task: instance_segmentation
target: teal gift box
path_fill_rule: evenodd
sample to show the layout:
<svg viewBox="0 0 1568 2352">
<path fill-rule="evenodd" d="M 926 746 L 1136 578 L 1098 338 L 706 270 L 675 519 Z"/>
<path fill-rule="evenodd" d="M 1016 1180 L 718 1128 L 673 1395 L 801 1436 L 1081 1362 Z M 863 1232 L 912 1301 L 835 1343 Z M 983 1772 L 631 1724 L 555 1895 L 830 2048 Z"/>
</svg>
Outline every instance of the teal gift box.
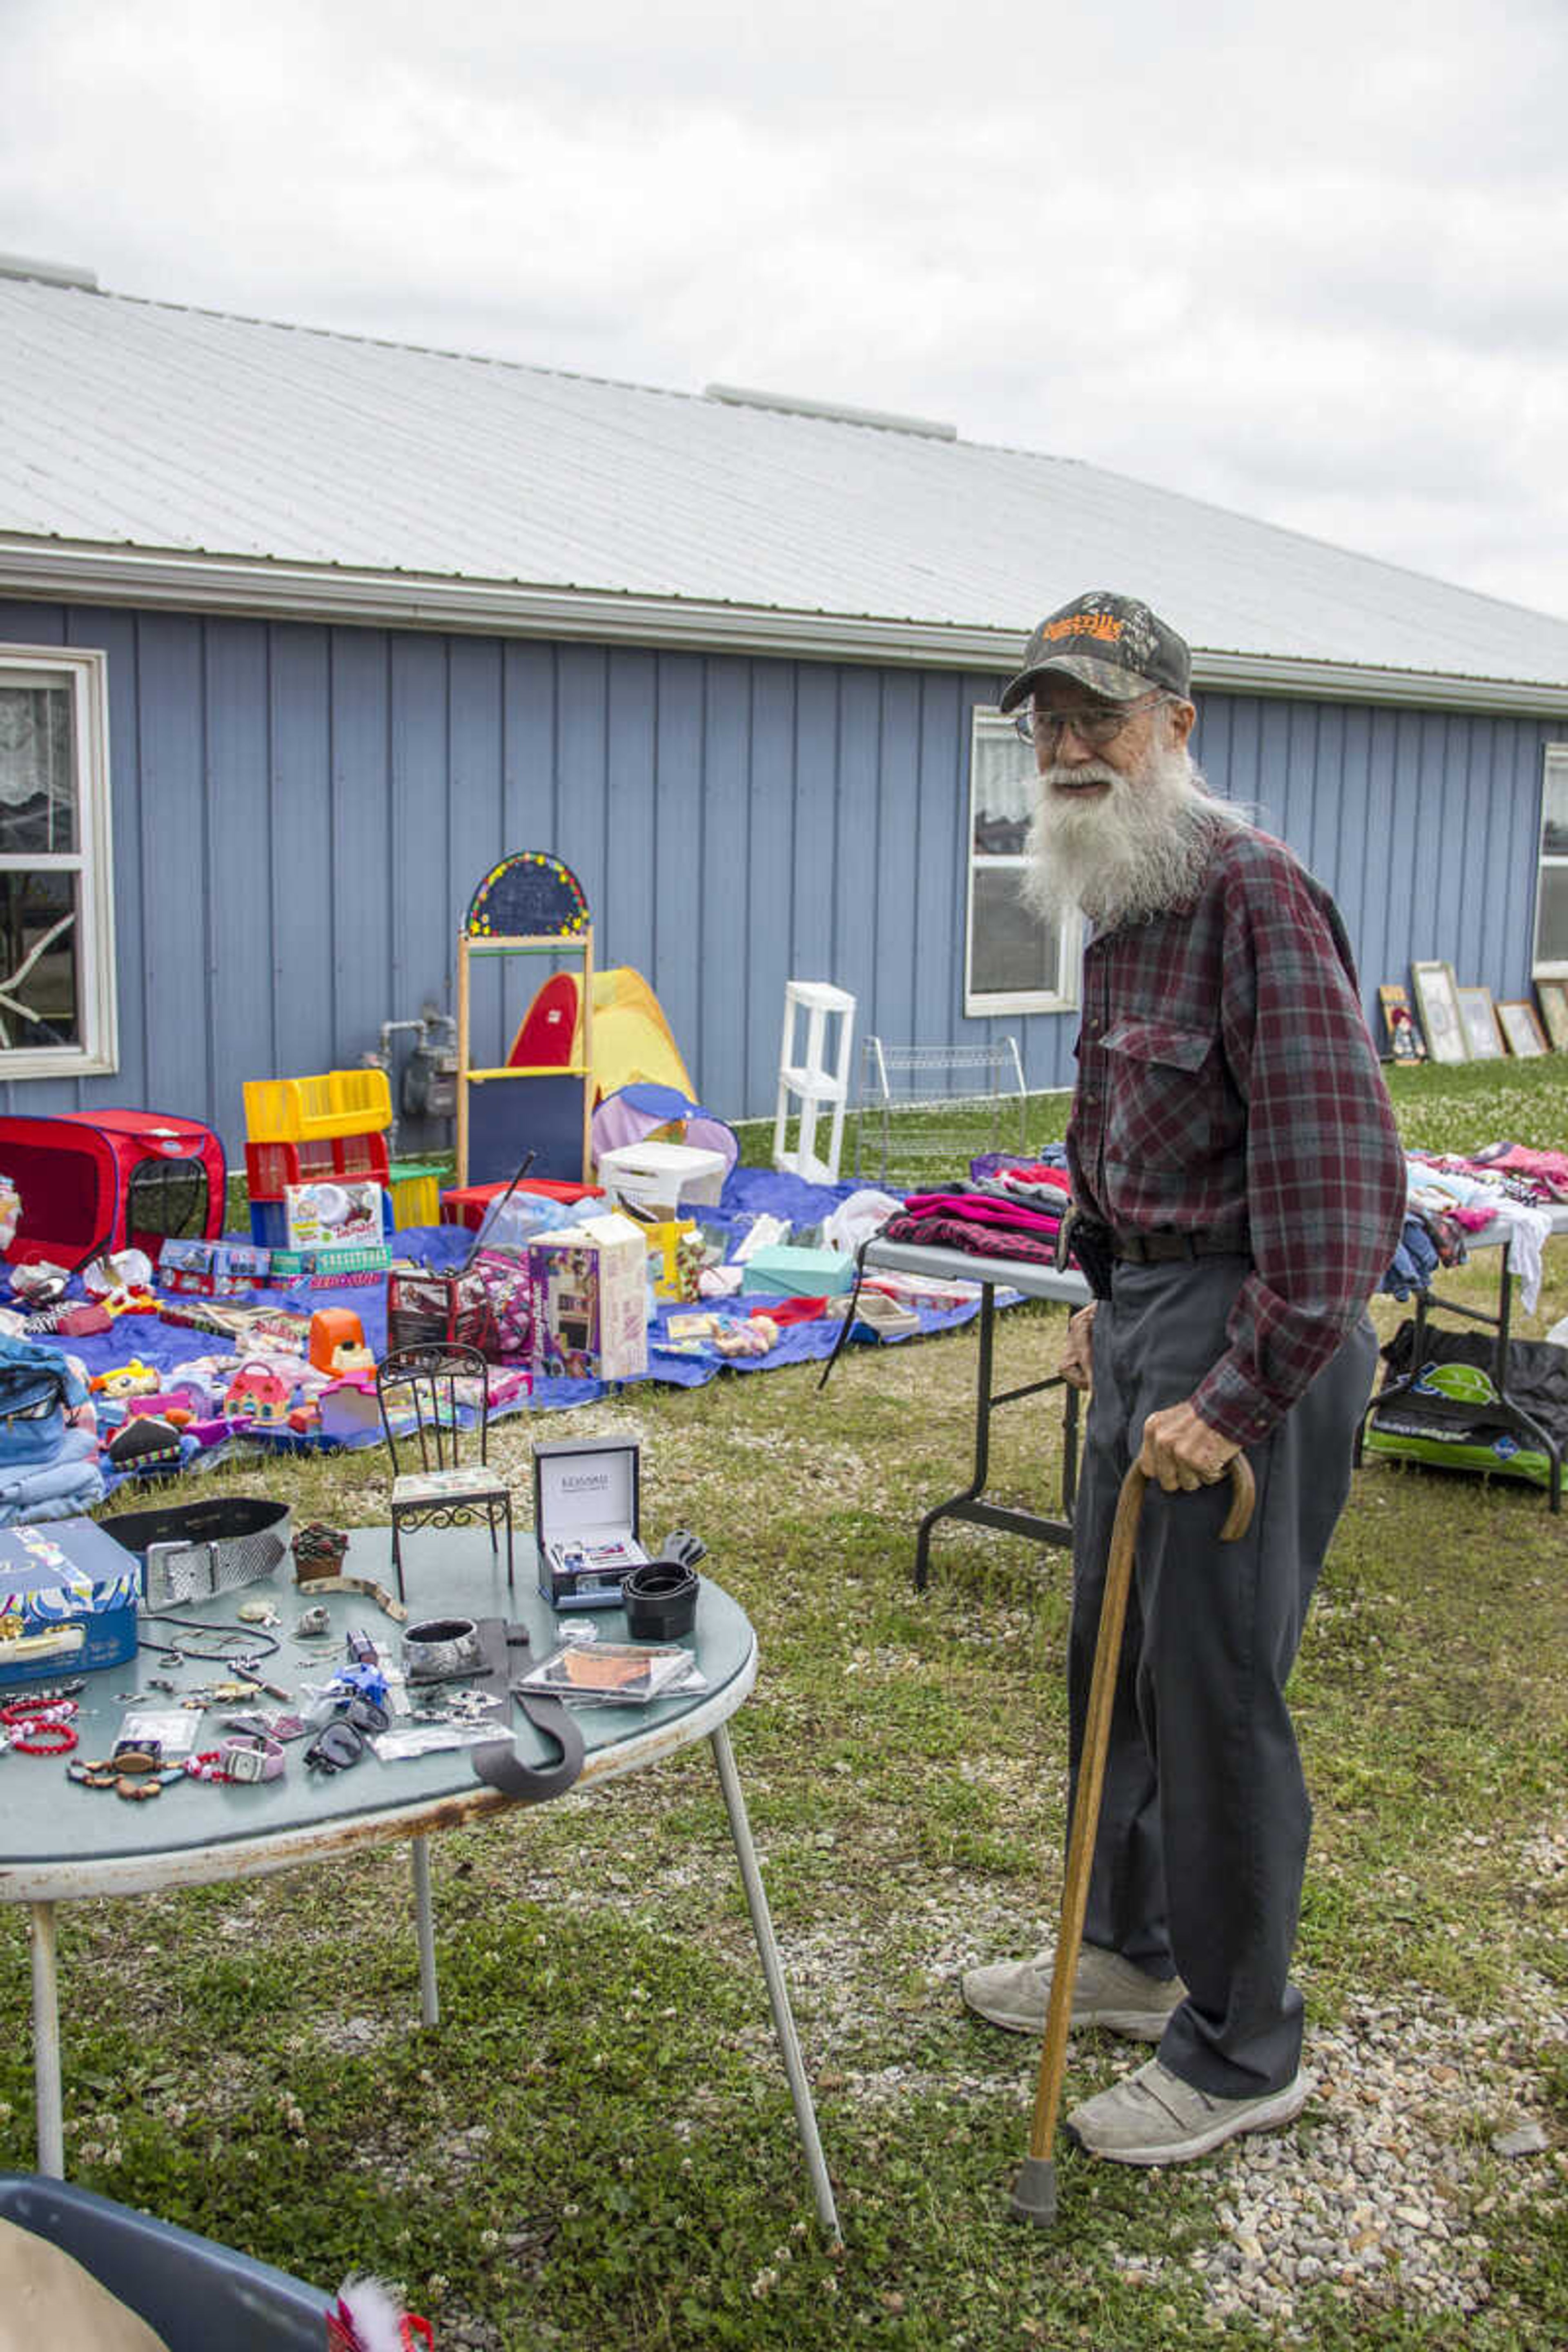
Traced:
<svg viewBox="0 0 1568 2352">
<path fill-rule="evenodd" d="M 0 1683 L 43 1679 L 55 1681 L 89 1670 L 121 1664 L 135 1654 L 141 1572 L 137 1559 L 94 1522 L 86 1518 L 66 1518 L 39 1525 L 17 1524 L 0 1529 Z"/>
<path fill-rule="evenodd" d="M 855 1273 L 854 1258 L 828 1249 L 777 1244 L 759 1250 L 745 1262 L 743 1289 L 748 1293 L 813 1297 L 845 1294 L 853 1287 Z"/>
</svg>

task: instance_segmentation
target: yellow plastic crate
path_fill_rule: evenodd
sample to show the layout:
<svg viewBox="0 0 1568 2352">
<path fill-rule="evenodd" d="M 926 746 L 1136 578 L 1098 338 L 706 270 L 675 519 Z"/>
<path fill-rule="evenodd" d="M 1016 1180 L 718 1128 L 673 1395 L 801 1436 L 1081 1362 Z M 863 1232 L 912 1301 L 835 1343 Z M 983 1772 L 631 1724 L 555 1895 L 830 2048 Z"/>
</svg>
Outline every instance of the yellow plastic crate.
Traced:
<svg viewBox="0 0 1568 2352">
<path fill-rule="evenodd" d="M 386 1130 L 393 1119 L 388 1073 L 379 1068 L 360 1068 L 286 1079 L 245 1082 L 243 1088 L 247 1137 L 253 1142 L 322 1140 L 351 1134 Z"/>
<path fill-rule="evenodd" d="M 395 1228 L 399 1230 L 417 1226 L 435 1225 L 439 1222 L 440 1207 L 439 1195 L 440 1162 L 428 1166 L 416 1162 L 392 1162 L 389 1176 Z"/>
</svg>

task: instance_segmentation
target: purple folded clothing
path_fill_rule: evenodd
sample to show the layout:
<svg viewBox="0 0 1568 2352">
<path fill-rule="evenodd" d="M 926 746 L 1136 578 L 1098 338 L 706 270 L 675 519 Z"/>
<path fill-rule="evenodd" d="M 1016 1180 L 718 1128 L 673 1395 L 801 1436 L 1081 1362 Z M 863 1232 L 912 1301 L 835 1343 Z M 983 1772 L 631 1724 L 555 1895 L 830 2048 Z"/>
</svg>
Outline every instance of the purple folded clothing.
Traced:
<svg viewBox="0 0 1568 2352">
<path fill-rule="evenodd" d="M 1055 1265 L 1054 1239 L 954 1216 L 915 1214 L 906 1212 L 889 1220 L 879 1237 L 887 1241 L 952 1249 L 973 1256 L 1011 1259 L 1045 1265 Z"/>
</svg>

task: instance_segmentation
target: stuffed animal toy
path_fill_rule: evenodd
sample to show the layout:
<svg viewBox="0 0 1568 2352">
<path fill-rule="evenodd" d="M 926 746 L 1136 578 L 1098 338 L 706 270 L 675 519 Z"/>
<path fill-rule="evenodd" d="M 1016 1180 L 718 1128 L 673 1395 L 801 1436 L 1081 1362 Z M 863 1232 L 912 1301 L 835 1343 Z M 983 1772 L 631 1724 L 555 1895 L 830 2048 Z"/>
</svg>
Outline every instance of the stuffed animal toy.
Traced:
<svg viewBox="0 0 1568 2352">
<path fill-rule="evenodd" d="M 349 2282 L 341 2288 L 337 2306 L 327 2316 L 327 2352 L 413 2352 L 434 2344 L 433 2330 L 426 2320 L 404 2312 L 398 2300 L 379 2281 L 367 2277 Z"/>
</svg>

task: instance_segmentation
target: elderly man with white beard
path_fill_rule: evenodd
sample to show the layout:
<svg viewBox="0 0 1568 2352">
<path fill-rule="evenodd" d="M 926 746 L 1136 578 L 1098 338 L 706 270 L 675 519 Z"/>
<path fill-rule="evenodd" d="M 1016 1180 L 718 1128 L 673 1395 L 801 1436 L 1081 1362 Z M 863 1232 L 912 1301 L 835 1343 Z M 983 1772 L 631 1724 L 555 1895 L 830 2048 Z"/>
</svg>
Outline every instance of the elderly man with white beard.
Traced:
<svg viewBox="0 0 1568 2352">
<path fill-rule="evenodd" d="M 1039 780 L 1027 892 L 1038 912 L 1088 918 L 1077 1084 L 1067 1140 L 1077 1253 L 1096 1296 L 1070 1322 L 1062 1371 L 1090 1396 L 1077 1509 L 1068 1657 L 1069 1761 L 1075 1788 L 1112 1518 L 1123 1475 L 1135 1459 L 1150 1479 L 1139 1536 L 1071 2022 L 1158 2044 L 1157 2056 L 1073 2111 L 1068 2127 L 1096 2156 L 1152 2166 L 1198 2158 L 1236 2135 L 1289 2124 L 1306 2103 L 1300 1996 L 1289 1979 L 1311 1815 L 1284 1691 L 1314 1585 L 1348 1490 L 1354 1440 L 1376 1358 L 1366 1304 L 1394 1255 L 1406 1202 L 1405 1165 L 1338 909 L 1290 852 L 1210 793 L 1191 761 L 1190 651 L 1178 635 L 1136 599 L 1091 591 L 1041 622 L 1001 700 L 1033 745 Z M 1050 1950 L 965 1973 L 963 1998 L 984 2019 L 1021 2033 L 1044 2030 Z M 1247 1534 L 1221 1546 L 1228 1461 L 1245 1448 L 1258 1497 Z"/>
</svg>

